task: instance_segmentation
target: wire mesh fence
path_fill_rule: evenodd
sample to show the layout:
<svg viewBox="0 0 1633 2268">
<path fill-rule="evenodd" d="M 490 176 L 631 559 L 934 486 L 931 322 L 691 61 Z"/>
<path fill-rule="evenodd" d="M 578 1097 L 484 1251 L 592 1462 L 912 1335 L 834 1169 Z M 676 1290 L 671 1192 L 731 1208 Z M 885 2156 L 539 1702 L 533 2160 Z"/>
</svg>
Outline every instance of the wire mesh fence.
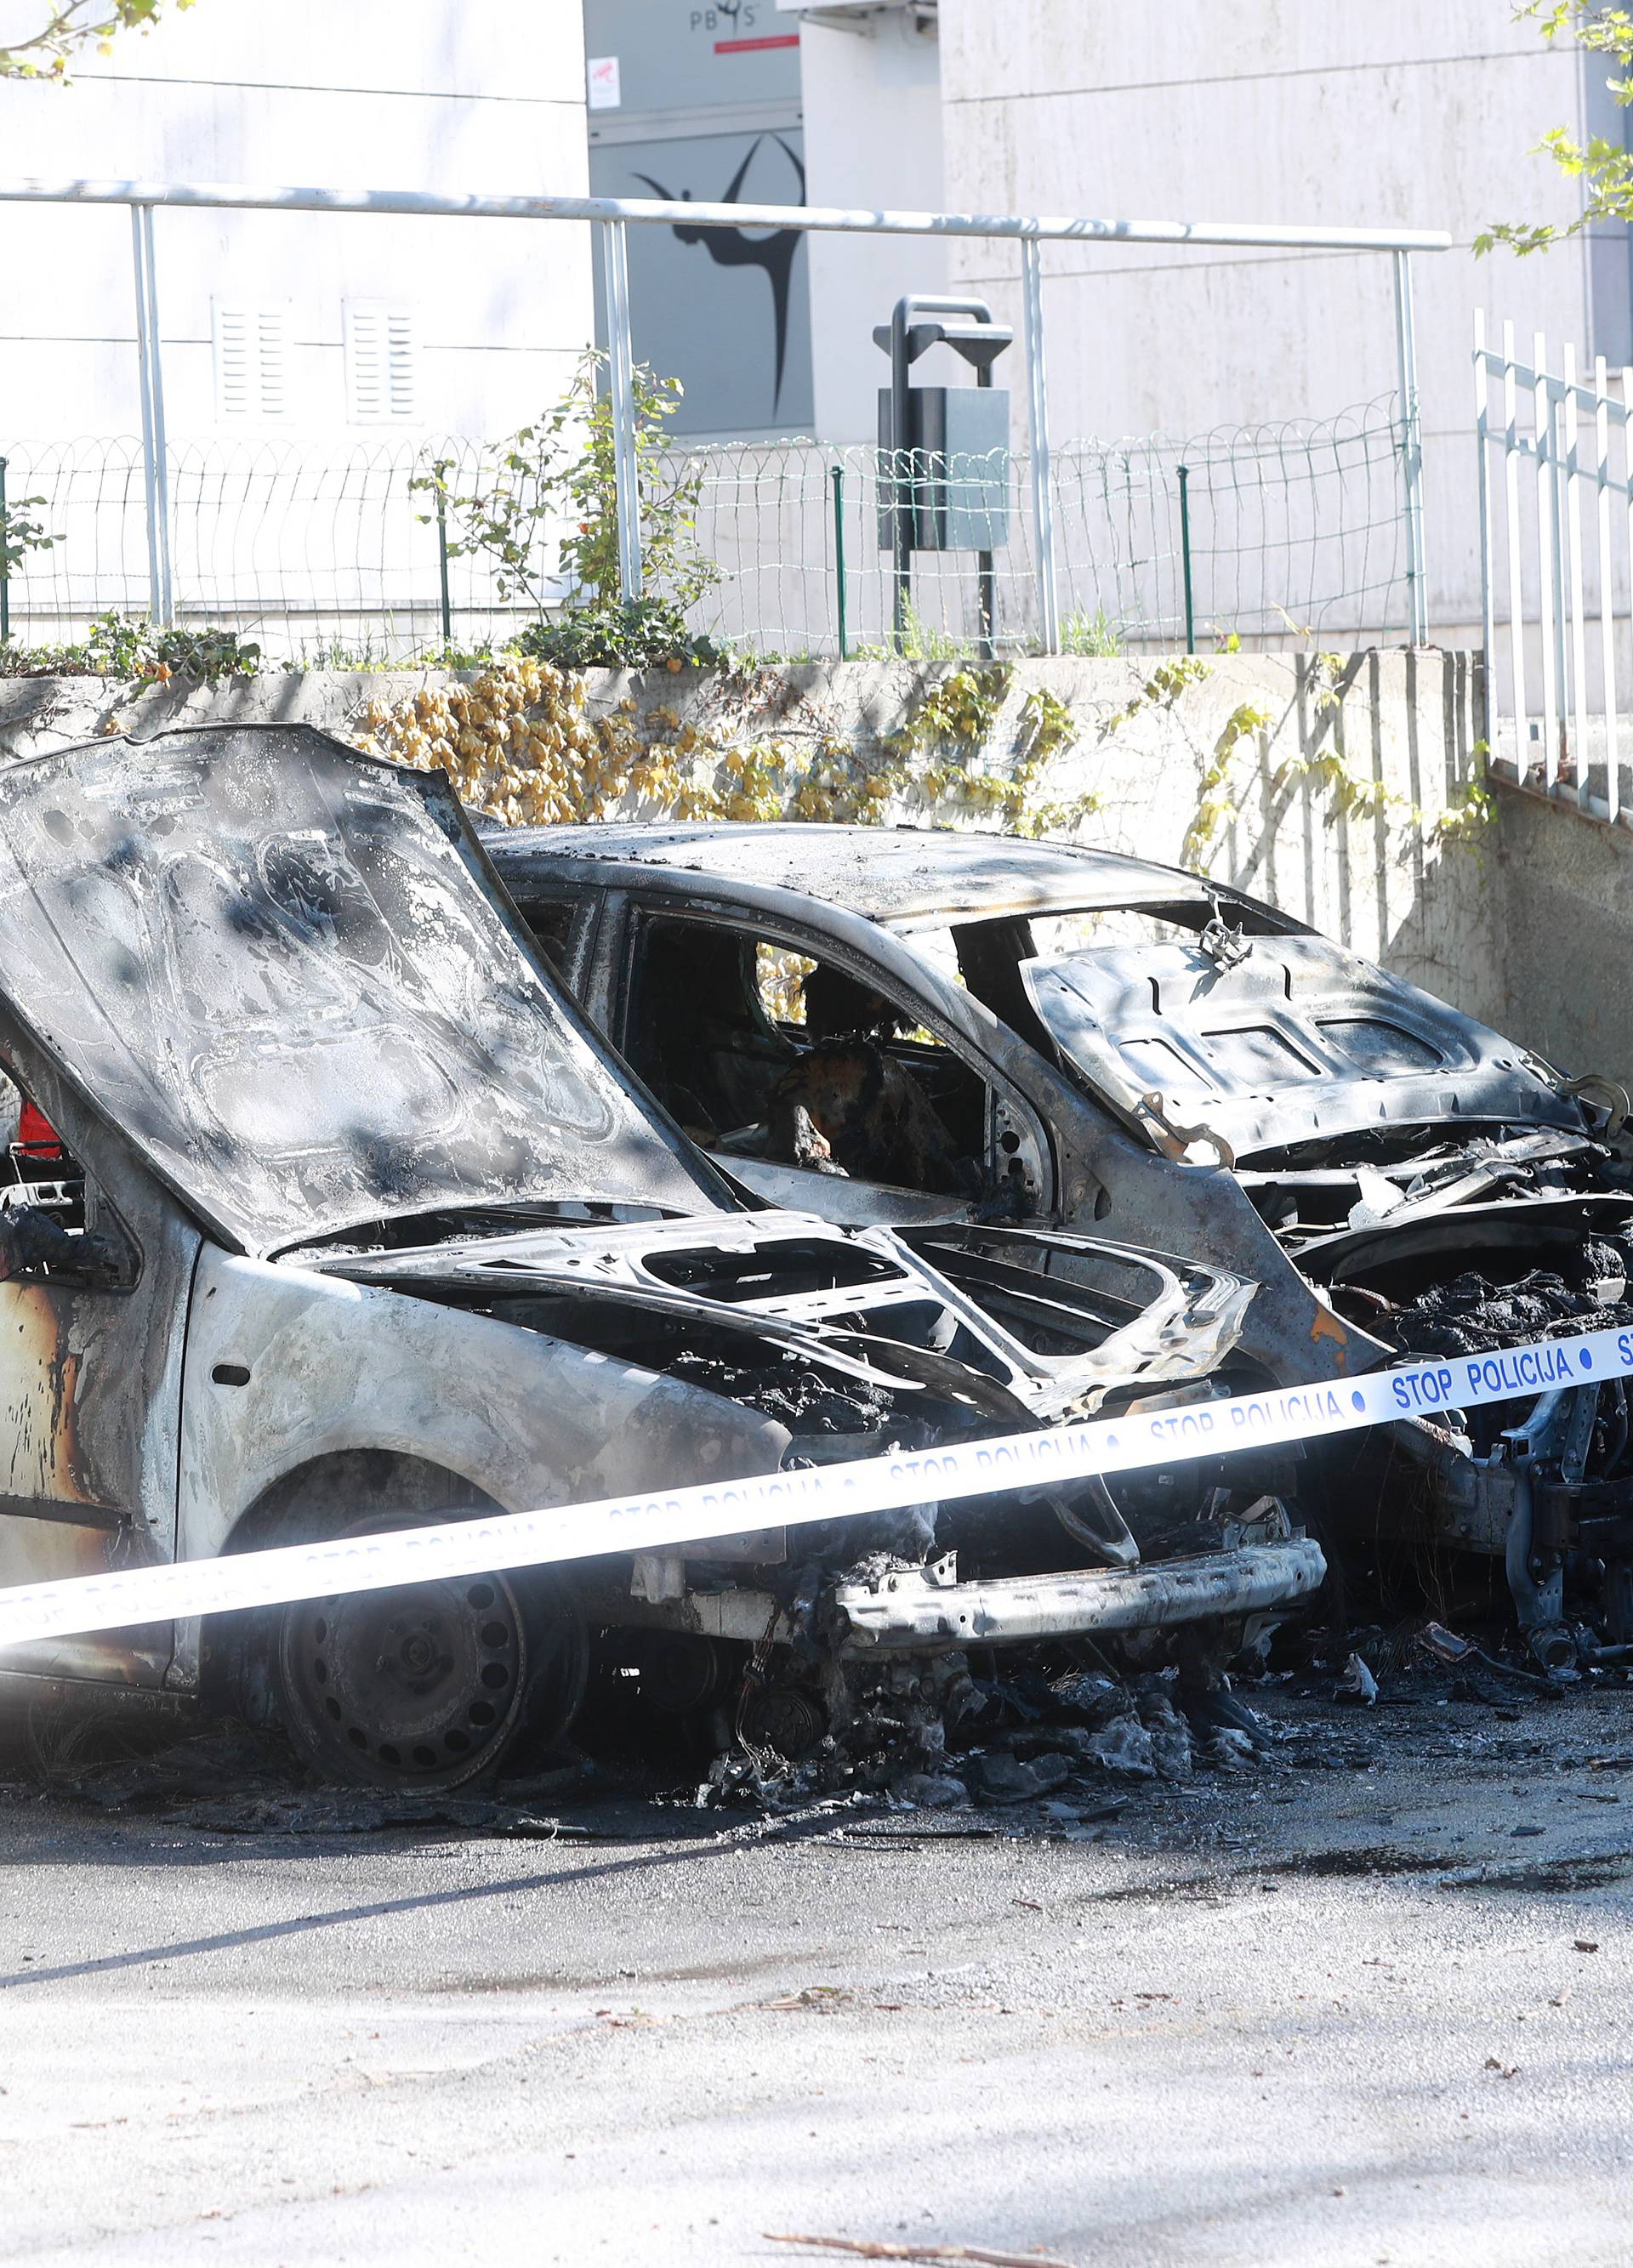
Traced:
<svg viewBox="0 0 1633 2268">
<path fill-rule="evenodd" d="M 1078 443 L 1054 453 L 1051 466 L 1063 644 L 1086 652 L 1214 643 L 1235 634 L 1247 647 L 1305 643 L 1313 636 L 1378 642 L 1407 630 L 1406 534 L 1397 402 L 1393 394 L 1328 419 L 1220 431 L 1185 442 L 1154 438 L 1110 445 Z M 886 648 L 896 634 L 896 588 L 887 526 L 898 468 L 876 449 L 787 443 L 699 451 L 698 539 L 722 578 L 699 605 L 699 621 L 716 634 L 763 652 L 824 654 Z M 989 467 L 1007 540 L 993 555 L 992 640 L 999 649 L 1029 650 L 1038 637 L 1030 462 L 1018 452 Z M 915 551 L 905 633 L 918 652 L 972 650 L 987 628 L 976 551 Z"/>
<path fill-rule="evenodd" d="M 533 609 L 500 601 L 490 563 L 446 543 L 430 495 L 412 485 L 438 460 L 451 460 L 454 489 L 476 483 L 490 458 L 480 443 L 440 438 L 329 449 L 305 441 L 181 444 L 168 452 L 169 522 L 176 620 L 184 626 L 220 625 L 258 638 L 267 653 L 302 659 L 399 660 L 454 637 L 469 646 L 499 641 L 532 619 Z M 13 639 L 31 644 L 70 643 L 101 613 L 146 615 L 150 606 L 148 513 L 140 440 L 123 438 L 41 446 L 11 443 L 0 454 L 11 509 L 37 497 L 29 514 L 53 539 L 49 549 L 32 550 L 11 585 L 9 614 Z"/>
<path fill-rule="evenodd" d="M 1062 645 L 1082 653 L 1211 644 L 1234 635 L 1246 646 L 1385 641 L 1407 627 L 1406 534 L 1399 403 L 1391 395 L 1331 418 L 1216 432 L 1193 439 L 1069 444 L 1051 459 Z M 255 636 L 268 654 L 309 659 L 401 659 L 452 639 L 466 648 L 501 641 L 533 617 L 532 608 L 500 601 L 490 562 L 447 542 L 427 492 L 412 485 L 437 458 L 451 460 L 456 491 L 494 476 L 494 453 L 466 438 L 330 448 L 293 440 L 178 445 L 169 452 L 170 538 L 176 619 Z M 914 550 L 905 606 L 898 604 L 890 514 L 903 490 L 876 449 L 788 441 L 687 452 L 684 465 L 698 476 L 696 538 L 720 576 L 692 611 L 694 627 L 760 654 L 826 656 L 894 648 L 926 654 L 1034 650 L 1038 636 L 1030 463 L 1017 452 L 959 469 L 985 500 L 961 525 L 991 541 L 990 568 L 974 549 Z M 30 551 L 7 591 L 12 637 L 33 644 L 72 640 L 100 613 L 144 614 L 149 605 L 149 519 L 139 441 L 0 444 L 11 510 L 29 498 L 53 545 Z M 969 500 L 955 478 L 949 534 Z"/>
<path fill-rule="evenodd" d="M 1182 442 L 1156 438 L 1102 448 L 1083 445 L 1059 453 L 1053 464 L 1062 615 L 1090 636 L 1103 620 L 1127 642 L 1175 644 L 1189 630 L 1208 644 L 1233 633 L 1248 647 L 1285 644 L 1337 636 L 1360 644 L 1406 635 L 1408 620 L 1405 502 L 1398 400 L 1392 394 L 1323 421 L 1302 420 L 1215 431 Z"/>
</svg>

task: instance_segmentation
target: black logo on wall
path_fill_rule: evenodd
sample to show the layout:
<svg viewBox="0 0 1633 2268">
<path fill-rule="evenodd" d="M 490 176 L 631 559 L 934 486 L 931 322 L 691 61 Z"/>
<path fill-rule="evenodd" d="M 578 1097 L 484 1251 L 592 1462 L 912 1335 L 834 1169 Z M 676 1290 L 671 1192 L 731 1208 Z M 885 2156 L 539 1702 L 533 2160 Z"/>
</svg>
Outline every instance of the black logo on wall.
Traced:
<svg viewBox="0 0 1633 2268">
<path fill-rule="evenodd" d="M 773 414 L 779 406 L 787 351 L 793 265 L 802 232 L 793 229 L 778 230 L 762 237 L 751 237 L 741 229 L 696 226 L 677 223 L 672 233 L 684 246 L 704 245 L 714 262 L 725 268 L 757 267 L 765 271 L 772 289 L 774 332 L 774 371 Z M 722 203 L 737 203 L 748 173 L 763 144 L 769 139 L 784 153 L 797 177 L 798 195 L 791 202 L 799 206 L 805 204 L 806 171 L 801 158 L 780 135 L 757 136 L 719 200 Z M 633 176 L 665 201 L 691 202 L 691 191 L 683 188 L 677 198 L 654 178 L 639 172 Z"/>
<path fill-rule="evenodd" d="M 728 29 L 734 32 L 753 29 L 757 18 L 757 6 L 751 4 L 745 5 L 743 0 L 712 0 L 711 5 L 691 9 L 690 15 L 690 30 L 713 35 L 717 30 Z"/>
</svg>

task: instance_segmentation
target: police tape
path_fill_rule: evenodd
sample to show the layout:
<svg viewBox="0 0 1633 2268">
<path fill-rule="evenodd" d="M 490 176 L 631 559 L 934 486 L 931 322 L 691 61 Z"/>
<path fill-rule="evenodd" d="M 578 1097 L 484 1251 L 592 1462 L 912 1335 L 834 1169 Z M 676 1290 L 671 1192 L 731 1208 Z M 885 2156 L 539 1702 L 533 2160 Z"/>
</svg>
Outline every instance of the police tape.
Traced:
<svg viewBox="0 0 1633 2268">
<path fill-rule="evenodd" d="M 563 1564 L 599 1556 L 672 1550 L 766 1526 L 791 1527 L 1061 1483 L 1334 1434 L 1633 1375 L 1633 1330 L 1603 1330 L 1491 1353 L 1417 1362 L 1359 1376 L 1093 1420 L 1010 1436 L 538 1510 L 37 1583 L 0 1590 L 0 1650 L 26 1641 L 289 1603 L 329 1595 Z"/>
</svg>

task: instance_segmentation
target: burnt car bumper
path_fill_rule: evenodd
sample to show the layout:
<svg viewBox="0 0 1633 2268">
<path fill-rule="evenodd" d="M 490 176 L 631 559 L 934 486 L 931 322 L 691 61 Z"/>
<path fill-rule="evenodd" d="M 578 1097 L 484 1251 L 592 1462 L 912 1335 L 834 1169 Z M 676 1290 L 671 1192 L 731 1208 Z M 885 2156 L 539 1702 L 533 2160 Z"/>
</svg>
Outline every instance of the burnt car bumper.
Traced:
<svg viewBox="0 0 1633 2268">
<path fill-rule="evenodd" d="M 936 1565 L 837 1585 L 831 1607 L 845 1630 L 839 1650 L 847 1653 L 1023 1644 L 1044 1638 L 1115 1635 L 1208 1620 L 1231 1621 L 1264 1611 L 1286 1609 L 1318 1590 L 1326 1573 L 1324 1555 L 1313 1539 L 1297 1537 L 1133 1569 L 1101 1569 L 959 1583 Z"/>
<path fill-rule="evenodd" d="M 1204 1622 L 1238 1623 L 1258 1615 L 1282 1616 L 1319 1590 L 1326 1572 L 1325 1556 L 1315 1540 L 1297 1535 L 1126 1569 L 1104 1567 L 959 1581 L 952 1553 L 919 1566 L 897 1566 L 830 1579 L 816 1615 L 828 1651 L 843 1659 L 884 1653 L 927 1653 L 1029 1644 L 1053 1638 L 1111 1638 Z M 687 1588 L 677 1561 L 671 1596 L 664 1599 L 661 1560 L 645 1563 L 632 1616 L 713 1639 L 780 1646 L 796 1641 L 795 1621 L 772 1594 L 750 1584 L 711 1590 Z"/>
</svg>

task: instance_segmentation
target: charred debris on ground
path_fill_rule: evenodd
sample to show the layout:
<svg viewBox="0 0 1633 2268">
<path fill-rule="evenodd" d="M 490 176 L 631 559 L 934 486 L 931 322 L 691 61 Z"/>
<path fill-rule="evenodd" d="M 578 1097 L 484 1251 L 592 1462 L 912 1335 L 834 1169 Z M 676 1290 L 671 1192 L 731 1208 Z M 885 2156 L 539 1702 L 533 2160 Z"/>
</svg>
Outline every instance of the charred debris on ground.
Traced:
<svg viewBox="0 0 1633 2268">
<path fill-rule="evenodd" d="M 1311 1631 L 1282 1645 L 1289 1664 L 1232 1681 L 1190 1669 L 1129 1674 L 1011 1659 L 981 1677 L 963 1656 L 884 1665 L 855 1682 L 851 1719 L 796 1759 L 778 1751 L 768 1720 L 754 1712 L 751 1675 L 726 1709 L 668 1715 L 637 1699 L 606 1664 L 572 1744 L 483 1784 L 451 1790 L 327 1786 L 304 1772 L 277 1731 L 218 1719 L 165 1742 L 77 1726 L 52 1741 L 41 1730 L 0 1764 L 0 1805 L 48 1800 L 92 1819 L 165 1825 L 207 1835 L 275 1838 L 446 1831 L 493 1839 L 591 1841 L 809 1829 L 867 1838 L 1027 1837 L 1083 1842 L 1171 1811 L 1175 1801 L 1242 1789 L 1291 1795 L 1315 1773 L 1371 1773 L 1404 1743 L 1412 1756 L 1456 1755 L 1529 1727 L 1538 1755 L 1553 1753 L 1551 1704 L 1624 1688 L 1631 1673 L 1615 1668 L 1578 1680 L 1545 1677 L 1500 1651 L 1428 1623 L 1390 1631 Z M 759 1734 L 728 1734 L 733 1719 Z M 1455 1720 L 1427 1714 L 1456 1705 Z"/>
</svg>

